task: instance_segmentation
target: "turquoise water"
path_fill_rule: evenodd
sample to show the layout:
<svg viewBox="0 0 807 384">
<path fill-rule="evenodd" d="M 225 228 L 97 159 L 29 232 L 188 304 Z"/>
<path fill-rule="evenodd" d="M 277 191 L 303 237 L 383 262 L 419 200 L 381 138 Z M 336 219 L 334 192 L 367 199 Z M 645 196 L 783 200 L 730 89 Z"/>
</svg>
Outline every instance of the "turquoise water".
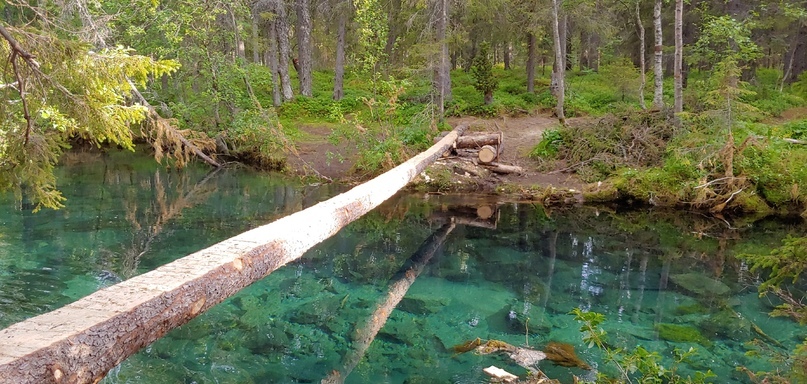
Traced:
<svg viewBox="0 0 807 384">
<path fill-rule="evenodd" d="M 754 371 L 782 368 L 764 357 L 747 357 L 752 340 L 773 352 L 786 354 L 807 336 L 807 331 L 786 319 L 768 317 L 773 301 L 756 294 L 757 279 L 733 255 L 745 252 L 767 252 L 789 234 L 804 235 L 806 227 L 801 221 L 764 220 L 751 223 L 684 214 L 672 216 L 646 211 L 619 212 L 586 208 L 550 211 L 531 204 L 498 204 L 451 197 L 401 194 L 308 253 L 129 358 L 106 377 L 106 383 L 317 383 L 338 373 L 345 383 L 485 383 L 482 368 L 495 365 L 522 376 L 526 371 L 502 355 L 455 354 L 450 347 L 478 337 L 539 349 L 551 341 L 571 343 L 582 359 L 606 373 L 613 369 L 601 362 L 602 355 L 582 343 L 578 324 L 569 313 L 574 307 L 604 313 L 611 346 L 633 348 L 639 345 L 661 354 L 669 367 L 673 349 L 697 349 L 697 354 L 677 368 L 683 375 L 710 368 L 719 375 L 713 382 L 748 382 L 736 368 L 743 365 Z M 170 173 L 143 160 L 132 163 L 130 154 L 82 157 L 61 169 L 68 208 L 32 214 L 15 209 L 10 199 L 3 200 L 0 239 L 0 327 L 51 310 L 108 284 L 154 268 L 169 261 L 334 194 L 333 188 L 300 185 L 275 177 L 232 168 L 209 176 L 205 167 Z M 475 225 L 457 225 L 431 258 L 416 251 L 453 216 Z M 541 363 L 539 367 L 551 376 L 570 383 L 573 375 L 590 377 L 593 372 Z M 491 219 L 486 213 L 480 207 L 494 207 Z"/>
</svg>

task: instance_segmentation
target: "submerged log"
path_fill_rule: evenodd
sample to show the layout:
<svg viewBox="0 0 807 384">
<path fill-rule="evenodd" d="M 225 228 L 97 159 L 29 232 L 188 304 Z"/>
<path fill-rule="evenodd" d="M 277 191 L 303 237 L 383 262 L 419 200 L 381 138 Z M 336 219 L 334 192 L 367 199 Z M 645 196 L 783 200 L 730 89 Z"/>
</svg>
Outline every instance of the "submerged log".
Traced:
<svg viewBox="0 0 807 384">
<path fill-rule="evenodd" d="M 390 315 L 427 264 L 442 245 L 455 226 L 454 222 L 449 222 L 432 234 L 420 247 L 410 259 L 404 269 L 396 274 L 397 278 L 390 286 L 387 298 L 377 306 L 373 313 L 368 318 L 364 326 L 356 330 L 356 336 L 352 345 L 353 349 L 343 358 L 341 369 L 332 371 L 330 375 L 322 380 L 321 384 L 333 384 L 344 383 L 346 379 L 362 359 L 370 345 L 386 322 Z"/>
<path fill-rule="evenodd" d="M 271 223 L 251 230 L 170 263 L 152 271 L 104 289 L 59 309 L 10 326 L 0 332 L 0 383 L 72 383 L 97 382 L 112 368 L 134 353 L 228 297 L 286 264 L 301 257 L 305 251 L 337 233 L 340 229 L 384 202 L 412 180 L 445 151 L 468 126 L 458 127 L 437 144 L 413 158 L 376 178 L 324 202 Z"/>
</svg>

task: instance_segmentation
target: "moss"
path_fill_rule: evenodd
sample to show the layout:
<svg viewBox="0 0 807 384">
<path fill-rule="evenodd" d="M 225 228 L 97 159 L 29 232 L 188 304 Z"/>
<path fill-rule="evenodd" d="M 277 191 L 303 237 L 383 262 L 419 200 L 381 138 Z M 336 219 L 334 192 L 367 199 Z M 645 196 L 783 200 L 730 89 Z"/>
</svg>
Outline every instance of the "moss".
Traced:
<svg viewBox="0 0 807 384">
<path fill-rule="evenodd" d="M 618 190 L 615 185 L 611 182 L 606 181 L 601 183 L 592 183 L 585 186 L 582 193 L 584 201 L 588 203 L 610 202 L 618 199 L 620 195 Z"/>
<path fill-rule="evenodd" d="M 686 342 L 691 343 L 697 343 L 710 348 L 712 344 L 707 338 L 703 336 L 699 330 L 691 326 L 665 323 L 656 324 L 655 330 L 658 332 L 659 338 L 669 341 L 682 343 Z"/>
<path fill-rule="evenodd" d="M 682 315 L 703 314 L 708 313 L 708 309 L 699 303 L 691 303 L 693 304 L 679 306 L 675 310 L 675 315 Z"/>
<path fill-rule="evenodd" d="M 734 208 L 746 213 L 755 213 L 765 215 L 772 213 L 773 209 L 767 204 L 765 200 L 756 193 L 744 191 L 736 195 L 730 207 Z"/>
</svg>

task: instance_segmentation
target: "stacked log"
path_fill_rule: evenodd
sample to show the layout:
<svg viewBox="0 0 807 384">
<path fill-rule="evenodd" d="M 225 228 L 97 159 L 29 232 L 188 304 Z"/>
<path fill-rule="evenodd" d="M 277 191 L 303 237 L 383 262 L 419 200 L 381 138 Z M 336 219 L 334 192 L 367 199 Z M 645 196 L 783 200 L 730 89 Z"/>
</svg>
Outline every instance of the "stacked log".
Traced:
<svg viewBox="0 0 807 384">
<path fill-rule="evenodd" d="M 470 160 L 476 165 L 482 166 L 495 173 L 504 174 L 519 173 L 523 173 L 523 169 L 517 166 L 502 164 L 498 162 L 500 156 L 503 152 L 504 146 L 504 139 L 502 131 L 495 133 L 468 133 L 457 138 L 451 150 L 444 153 L 444 157 L 455 157 L 466 160 Z M 439 134 L 435 141 L 443 137 Z"/>
</svg>

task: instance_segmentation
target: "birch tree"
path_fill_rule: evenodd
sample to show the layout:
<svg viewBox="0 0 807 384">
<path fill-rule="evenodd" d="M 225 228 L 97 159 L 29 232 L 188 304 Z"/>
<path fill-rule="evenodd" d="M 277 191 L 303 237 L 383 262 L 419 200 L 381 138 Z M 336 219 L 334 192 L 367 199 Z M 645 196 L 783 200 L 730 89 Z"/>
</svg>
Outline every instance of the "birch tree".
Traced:
<svg viewBox="0 0 807 384">
<path fill-rule="evenodd" d="M 654 54 L 654 92 L 653 107 L 656 109 L 661 109 L 664 107 L 663 94 L 663 49 L 662 26 L 661 12 L 662 8 L 662 0 L 656 0 L 654 7 L 654 35 L 655 39 Z"/>
<path fill-rule="evenodd" d="M 683 55 L 683 37 L 682 33 L 683 15 L 683 0 L 676 0 L 675 5 L 675 28 L 674 26 L 675 42 L 674 71 L 674 112 L 678 113 L 683 111 L 683 79 L 682 75 Z"/>
<path fill-rule="evenodd" d="M 559 25 L 560 4 L 562 0 L 552 0 L 552 17 L 554 44 L 554 50 L 555 62 L 553 74 L 553 90 L 557 100 L 556 109 L 556 114 L 558 119 L 561 124 L 565 125 L 564 103 L 565 85 L 565 76 L 564 53 L 563 45 L 561 45 L 561 37 Z"/>
</svg>

